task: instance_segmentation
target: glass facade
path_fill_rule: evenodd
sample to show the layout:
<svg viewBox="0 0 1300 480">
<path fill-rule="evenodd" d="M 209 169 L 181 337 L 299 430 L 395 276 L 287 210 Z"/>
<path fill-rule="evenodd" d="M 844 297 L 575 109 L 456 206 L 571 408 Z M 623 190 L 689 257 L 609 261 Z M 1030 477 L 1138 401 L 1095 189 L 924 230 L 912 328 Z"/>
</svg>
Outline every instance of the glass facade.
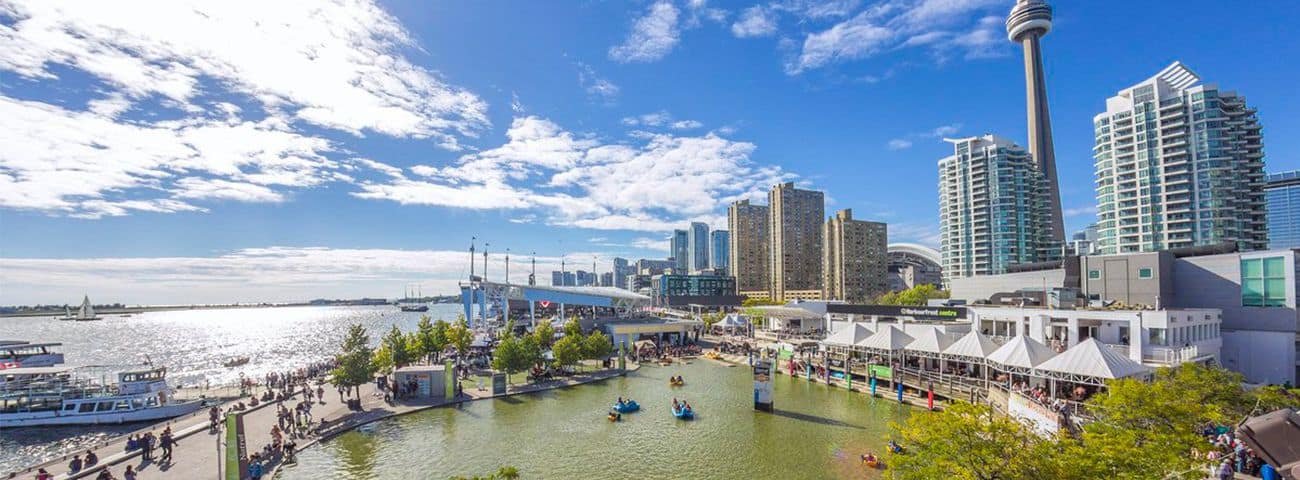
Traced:
<svg viewBox="0 0 1300 480">
<path fill-rule="evenodd" d="M 1286 263 L 1284 257 L 1269 257 L 1265 258 L 1242 259 L 1240 264 L 1242 301 L 1242 306 L 1273 307 L 1281 307 L 1286 305 Z"/>
<path fill-rule="evenodd" d="M 1269 249 L 1285 249 L 1300 248 L 1300 169 L 1268 175 L 1266 179 L 1266 197 L 1269 245 Z"/>
</svg>

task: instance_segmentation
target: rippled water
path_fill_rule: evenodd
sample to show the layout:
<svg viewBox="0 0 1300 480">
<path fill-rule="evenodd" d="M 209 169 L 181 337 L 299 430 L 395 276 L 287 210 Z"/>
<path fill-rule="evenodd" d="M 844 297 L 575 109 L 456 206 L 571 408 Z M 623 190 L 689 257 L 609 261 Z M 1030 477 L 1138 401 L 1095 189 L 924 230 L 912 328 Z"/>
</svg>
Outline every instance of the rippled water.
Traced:
<svg viewBox="0 0 1300 480">
<path fill-rule="evenodd" d="M 342 435 L 301 453 L 299 465 L 287 469 L 279 476 L 290 480 L 439 478 L 489 473 L 504 465 L 515 466 L 525 479 L 778 479 L 879 478 L 879 472 L 866 472 L 858 456 L 867 451 L 883 452 L 889 422 L 905 420 L 909 410 L 896 404 L 783 376 L 775 377 L 775 414 L 752 410 L 752 378 L 747 367 L 730 368 L 703 360 L 689 365 L 669 367 L 648 366 L 626 377 L 589 385 L 492 401 L 471 402 L 463 407 L 435 409 L 379 422 L 372 427 Z M 622 423 L 607 422 L 605 412 L 619 395 L 640 401 L 642 412 L 625 415 Z M 668 412 L 672 397 L 687 398 L 697 411 L 696 421 L 678 421 Z M 677 373 L 686 376 L 687 386 L 668 388 L 666 378 Z"/>
<path fill-rule="evenodd" d="M 167 366 L 172 386 L 234 383 L 241 373 L 258 379 L 266 373 L 325 359 L 335 353 L 350 324 L 361 323 L 369 330 L 374 342 L 394 323 L 404 330 L 413 329 L 422 314 L 401 312 L 391 306 L 371 307 L 299 307 L 222 309 L 152 312 L 123 317 L 111 314 L 96 322 L 67 322 L 48 317 L 0 318 L 0 339 L 63 343 L 66 364 L 80 366 L 103 366 L 108 379 L 112 379 L 111 371 L 137 366 L 149 359 L 156 365 Z M 11 429 L 0 432 L 0 474 L 71 451 L 79 451 L 87 445 L 140 427 L 128 426 Z M 434 318 L 454 319 L 460 310 L 459 305 L 433 305 L 427 314 Z M 250 363 L 237 368 L 224 368 L 222 362 L 240 356 L 250 357 Z"/>
</svg>

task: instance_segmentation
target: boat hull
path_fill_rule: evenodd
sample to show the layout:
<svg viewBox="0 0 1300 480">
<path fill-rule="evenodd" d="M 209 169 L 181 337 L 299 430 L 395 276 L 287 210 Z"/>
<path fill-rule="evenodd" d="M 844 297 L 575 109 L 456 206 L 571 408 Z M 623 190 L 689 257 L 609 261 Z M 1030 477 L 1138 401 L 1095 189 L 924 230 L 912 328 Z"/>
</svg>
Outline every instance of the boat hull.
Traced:
<svg viewBox="0 0 1300 480">
<path fill-rule="evenodd" d="M 51 411 L 16 413 L 0 415 L 0 429 L 11 428 L 49 426 L 92 425 L 106 425 L 161 420 L 185 415 L 195 412 L 204 406 L 201 400 L 173 404 L 159 407 L 128 411 L 85 414 L 60 415 L 58 411 Z"/>
</svg>

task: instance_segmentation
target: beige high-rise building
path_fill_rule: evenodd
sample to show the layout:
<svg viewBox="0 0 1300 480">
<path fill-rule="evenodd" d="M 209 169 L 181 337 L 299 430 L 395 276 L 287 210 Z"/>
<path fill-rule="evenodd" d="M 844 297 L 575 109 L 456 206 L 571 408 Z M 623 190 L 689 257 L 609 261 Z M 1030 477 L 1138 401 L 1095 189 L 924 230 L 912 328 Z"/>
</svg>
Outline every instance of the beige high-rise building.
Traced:
<svg viewBox="0 0 1300 480">
<path fill-rule="evenodd" d="M 764 205 L 754 205 L 748 200 L 741 200 L 732 203 L 728 208 L 729 252 L 729 271 L 735 276 L 738 294 L 750 297 L 766 298 L 770 296 L 768 285 L 769 277 L 768 269 L 769 255 L 768 246 L 769 240 L 769 208 Z"/>
<path fill-rule="evenodd" d="M 769 241 L 770 261 L 769 285 L 772 300 L 783 302 L 798 299 L 820 299 L 822 292 L 822 262 L 824 203 L 824 193 L 819 191 L 796 189 L 793 182 L 788 182 L 773 187 L 769 192 Z"/>
<path fill-rule="evenodd" d="M 852 219 L 851 209 L 837 211 L 824 225 L 823 290 L 823 300 L 842 300 L 852 303 L 868 303 L 889 290 L 888 277 L 887 227 L 885 223 Z"/>
</svg>

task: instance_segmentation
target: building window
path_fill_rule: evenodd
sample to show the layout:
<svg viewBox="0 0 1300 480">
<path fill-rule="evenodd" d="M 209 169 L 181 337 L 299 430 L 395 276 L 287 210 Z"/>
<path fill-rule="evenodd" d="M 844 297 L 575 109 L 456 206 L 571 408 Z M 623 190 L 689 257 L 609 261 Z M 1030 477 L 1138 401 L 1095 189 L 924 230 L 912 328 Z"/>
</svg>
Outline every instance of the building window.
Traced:
<svg viewBox="0 0 1300 480">
<path fill-rule="evenodd" d="M 1140 268 L 1138 272 L 1138 277 L 1142 279 L 1149 279 L 1153 276 L 1151 268 Z"/>
<path fill-rule="evenodd" d="M 1165 328 L 1149 328 L 1149 344 L 1161 346 L 1167 345 L 1166 330 Z"/>
<path fill-rule="evenodd" d="M 1285 262 L 1283 257 L 1269 257 L 1265 258 L 1244 259 L 1240 261 L 1242 301 L 1242 306 L 1275 307 L 1286 306 L 1286 285 Z"/>
<path fill-rule="evenodd" d="M 1088 274 L 1088 278 L 1091 279 L 1099 279 L 1100 277 L 1100 271 L 1098 270 L 1089 270 Z"/>
</svg>

